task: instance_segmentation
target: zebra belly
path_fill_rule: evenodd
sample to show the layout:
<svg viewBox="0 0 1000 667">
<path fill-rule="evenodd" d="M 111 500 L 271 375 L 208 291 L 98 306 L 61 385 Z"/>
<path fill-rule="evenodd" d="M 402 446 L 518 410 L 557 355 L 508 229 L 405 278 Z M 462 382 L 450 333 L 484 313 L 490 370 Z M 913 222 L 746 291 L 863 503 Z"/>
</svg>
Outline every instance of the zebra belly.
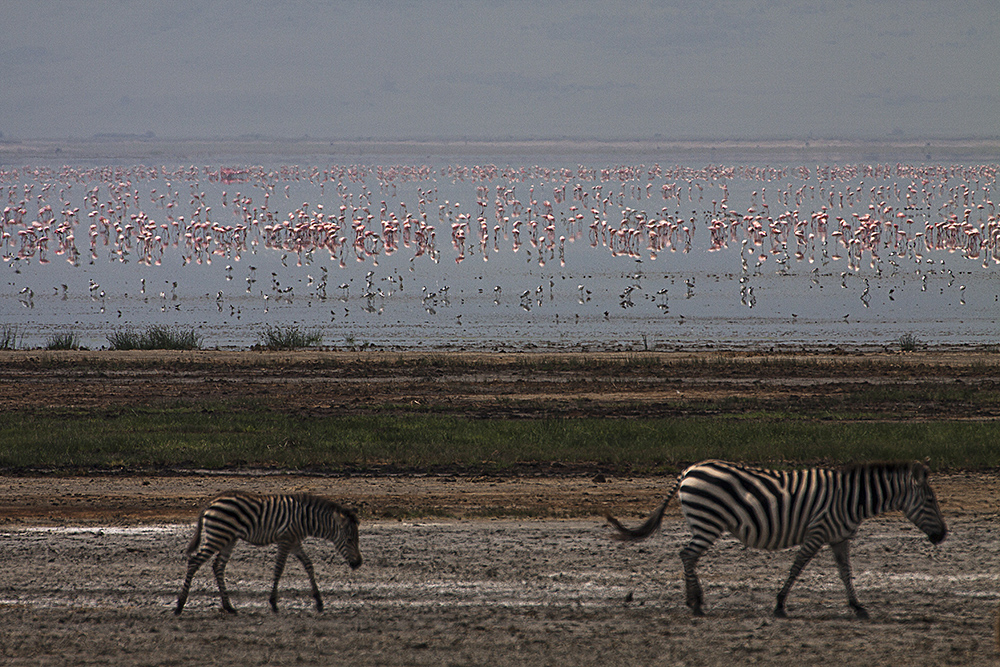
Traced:
<svg viewBox="0 0 1000 667">
<path fill-rule="evenodd" d="M 262 526 L 256 528 L 244 537 L 247 542 L 256 546 L 262 546 L 278 542 L 283 542 L 290 536 L 290 532 L 287 528 L 287 526 L 283 526 L 278 529 L 268 529 Z"/>
<path fill-rule="evenodd" d="M 730 529 L 730 531 L 741 543 L 748 547 L 752 548 L 768 550 L 781 550 L 796 546 L 802 542 L 789 536 L 761 534 L 757 533 L 747 526 L 743 525 L 734 530 Z"/>
</svg>

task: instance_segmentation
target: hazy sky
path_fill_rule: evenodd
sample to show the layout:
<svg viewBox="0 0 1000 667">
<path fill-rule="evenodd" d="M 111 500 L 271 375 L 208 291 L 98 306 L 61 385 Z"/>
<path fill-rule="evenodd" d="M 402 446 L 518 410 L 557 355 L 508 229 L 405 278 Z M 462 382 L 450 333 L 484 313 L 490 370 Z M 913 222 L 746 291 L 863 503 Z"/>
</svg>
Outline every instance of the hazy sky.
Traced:
<svg viewBox="0 0 1000 667">
<path fill-rule="evenodd" d="M 159 137 L 234 137 L 246 134 L 296 138 L 600 138 L 778 138 L 994 137 L 1000 134 L 1000 1 L 753 1 L 714 0 L 647 2 L 389 2 L 154 0 L 0 0 L 0 131 L 5 139 L 89 137 L 97 133 L 154 133 Z"/>
</svg>

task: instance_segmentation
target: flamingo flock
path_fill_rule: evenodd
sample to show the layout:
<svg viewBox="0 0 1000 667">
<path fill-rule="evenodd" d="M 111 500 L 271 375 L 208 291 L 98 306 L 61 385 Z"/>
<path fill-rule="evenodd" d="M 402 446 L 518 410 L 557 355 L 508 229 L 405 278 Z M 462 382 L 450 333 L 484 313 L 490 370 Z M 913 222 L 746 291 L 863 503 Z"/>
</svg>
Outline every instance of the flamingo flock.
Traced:
<svg viewBox="0 0 1000 667">
<path fill-rule="evenodd" d="M 332 165 L 327 167 L 185 166 L 24 167 L 0 170 L 0 194 L 5 200 L 0 221 L 0 259 L 9 266 L 44 265 L 59 257 L 75 266 L 99 260 L 153 266 L 176 261 L 182 266 L 224 261 L 230 273 L 234 263 L 262 252 L 275 253 L 297 265 L 320 263 L 325 294 L 327 266 L 345 268 L 350 261 L 378 265 L 382 258 L 406 254 L 410 261 L 440 262 L 448 254 L 458 266 L 474 255 L 486 261 L 502 252 L 523 253 L 531 263 L 567 265 L 570 244 L 584 243 L 615 258 L 649 261 L 670 253 L 739 251 L 739 271 L 746 275 L 773 267 L 780 274 L 800 263 L 839 263 L 855 273 L 867 264 L 875 273 L 905 263 L 933 262 L 936 254 L 956 255 L 986 267 L 1000 263 L 1000 218 L 993 200 L 998 165 L 919 165 L 898 163 L 801 166 L 687 166 L 635 165 L 557 167 L 476 165 Z"/>
</svg>

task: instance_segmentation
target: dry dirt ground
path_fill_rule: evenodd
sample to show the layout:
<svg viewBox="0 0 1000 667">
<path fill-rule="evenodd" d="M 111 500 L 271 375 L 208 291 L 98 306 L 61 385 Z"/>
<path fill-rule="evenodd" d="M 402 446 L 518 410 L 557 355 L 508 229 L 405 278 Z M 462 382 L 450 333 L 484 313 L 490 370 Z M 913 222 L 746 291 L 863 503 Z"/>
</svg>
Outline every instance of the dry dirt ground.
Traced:
<svg viewBox="0 0 1000 667">
<path fill-rule="evenodd" d="M 507 477 L 474 477 L 458 474 L 325 476 L 179 473 L 152 475 L 11 475 L 0 479 L 0 662 L 13 665 L 351 664 L 372 665 L 824 664 L 835 660 L 851 665 L 985 665 L 1000 662 L 994 635 L 1000 560 L 1000 475 L 947 472 L 932 479 L 951 531 L 945 543 L 935 547 L 898 513 L 863 523 L 852 549 L 856 585 L 873 618 L 863 623 L 852 617 L 828 549 L 811 563 L 791 593 L 788 620 L 772 619 L 773 597 L 787 573 L 794 552 L 753 552 L 724 537 L 701 562 L 708 617 L 693 620 L 684 606 L 679 552 L 688 533 L 674 505 L 660 533 L 640 544 L 615 543 L 601 516 L 610 511 L 633 523 L 656 506 L 667 478 L 528 473 Z M 283 362 L 237 353 L 212 362 L 210 353 L 92 365 L 30 353 L 0 356 L 0 410 L 187 400 L 232 400 L 252 394 L 281 394 L 287 409 L 306 412 L 354 411 L 420 401 L 472 416 L 629 413 L 682 414 L 704 409 L 698 401 L 746 395 L 778 402 L 827 400 L 877 382 L 995 385 L 994 358 L 912 356 L 900 360 L 899 370 L 873 376 L 867 365 L 813 364 L 792 373 L 780 364 L 755 365 L 754 373 L 652 373 L 647 369 L 607 372 L 526 370 L 516 363 L 468 368 L 401 366 L 395 372 L 364 359 L 318 368 L 312 359 L 289 357 Z M 214 493 L 231 487 L 262 491 L 309 490 L 361 508 L 364 566 L 352 572 L 325 542 L 309 540 L 327 610 L 316 614 L 301 567 L 291 561 L 282 580 L 279 615 L 267 608 L 273 548 L 238 547 L 226 573 L 239 616 L 222 614 L 209 566 L 199 572 L 186 610 L 177 618 L 171 612 L 185 567 L 183 554 L 198 508 Z M 900 418 L 946 408 L 952 418 L 995 419 L 995 406 L 977 404 L 975 415 L 952 405 L 908 405 Z"/>
<path fill-rule="evenodd" d="M 864 394 L 868 412 L 888 418 L 1000 419 L 1000 402 L 972 405 L 953 400 L 933 401 L 933 393 L 905 401 L 881 397 L 873 389 L 933 386 L 1000 391 L 1000 352 L 975 347 L 909 352 L 838 350 L 793 353 L 714 351 L 637 353 L 587 352 L 477 352 L 305 351 L 277 352 L 249 351 L 126 352 L 113 351 L 0 351 L 0 410 L 87 409 L 176 402 L 228 402 L 231 410 L 246 405 L 312 416 L 418 411 L 483 418 L 582 417 L 655 417 L 718 413 L 721 407 L 728 411 L 835 409 L 844 401 L 857 411 L 857 395 Z"/>
<path fill-rule="evenodd" d="M 664 479 L 609 479 L 599 486 L 591 480 L 324 479 L 292 477 L 204 478 L 131 479 L 5 479 L 4 509 L 18 505 L 10 496 L 35 493 L 48 512 L 0 527 L 0 657 L 8 665 L 77 664 L 166 665 L 194 664 L 525 665 L 629 665 L 826 664 L 835 659 L 851 665 L 987 665 L 1000 660 L 993 638 L 1000 580 L 1000 522 L 994 509 L 1000 482 L 995 476 L 953 476 L 935 479 L 951 531 L 947 541 L 935 547 L 899 514 L 863 523 L 851 553 L 858 593 L 872 614 L 869 621 L 854 620 L 828 550 L 820 553 L 793 588 L 787 621 L 771 618 L 774 595 L 791 565 L 792 552 L 753 552 L 724 537 L 702 561 L 701 576 L 706 588 L 707 618 L 692 619 L 684 606 L 679 557 L 687 532 L 674 507 L 659 534 L 640 544 L 615 543 L 600 516 L 562 520 L 464 519 L 363 522 L 361 536 L 365 565 L 352 572 L 327 542 L 307 540 L 327 607 L 316 614 L 304 573 L 291 561 L 281 582 L 280 614 L 271 614 L 267 602 L 274 548 L 238 547 L 226 573 L 239 616 L 222 613 L 209 566 L 199 571 L 185 612 L 178 618 L 171 612 L 186 564 L 182 552 L 193 531 L 191 522 L 149 523 L 154 514 L 64 519 L 49 495 L 56 491 L 85 506 L 91 497 L 135 493 L 134 501 L 155 504 L 162 493 L 191 498 L 233 486 L 261 489 L 307 488 L 349 501 L 450 503 L 455 510 L 480 503 L 568 503 L 598 495 L 607 506 L 651 505 Z"/>
</svg>

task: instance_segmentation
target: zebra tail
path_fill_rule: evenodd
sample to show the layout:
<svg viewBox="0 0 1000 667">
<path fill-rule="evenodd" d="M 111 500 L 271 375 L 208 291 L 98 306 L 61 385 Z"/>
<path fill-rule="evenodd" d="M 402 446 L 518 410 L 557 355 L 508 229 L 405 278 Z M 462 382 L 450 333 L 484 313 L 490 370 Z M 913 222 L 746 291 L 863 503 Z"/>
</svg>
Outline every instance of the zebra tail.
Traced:
<svg viewBox="0 0 1000 667">
<path fill-rule="evenodd" d="M 682 478 L 678 478 L 666 498 L 661 504 L 647 519 L 642 525 L 636 528 L 627 528 L 610 514 L 606 515 L 607 521 L 618 531 L 612 538 L 621 541 L 639 541 L 648 537 L 659 528 L 667 506 L 676 494 Z"/>
<path fill-rule="evenodd" d="M 189 558 L 195 554 L 200 543 L 204 516 L 204 512 L 201 512 L 198 517 L 196 531 L 192 539 L 189 543 L 185 553 Z"/>
</svg>

